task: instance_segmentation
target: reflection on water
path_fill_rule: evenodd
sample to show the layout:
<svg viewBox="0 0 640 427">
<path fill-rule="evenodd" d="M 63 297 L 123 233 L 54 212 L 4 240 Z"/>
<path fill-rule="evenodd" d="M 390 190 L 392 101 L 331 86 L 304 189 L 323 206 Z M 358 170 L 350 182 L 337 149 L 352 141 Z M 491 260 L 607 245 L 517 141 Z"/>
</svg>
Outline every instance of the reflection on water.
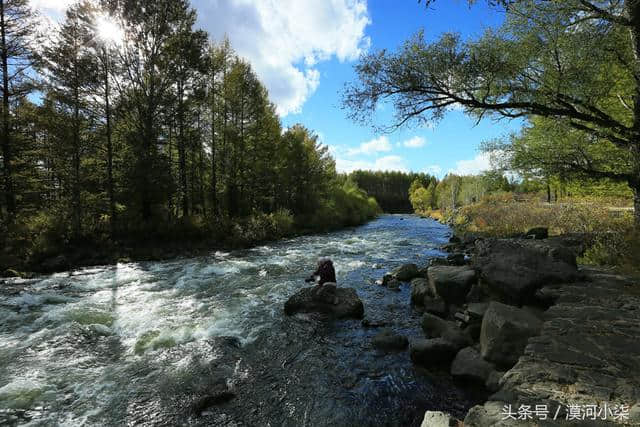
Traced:
<svg viewBox="0 0 640 427">
<path fill-rule="evenodd" d="M 398 293 L 373 285 L 371 281 L 402 262 L 426 263 L 427 259 L 438 254 L 437 247 L 446 241 L 448 229 L 430 220 L 387 215 L 364 226 L 331 234 L 301 237 L 232 253 L 216 252 L 204 257 L 159 262 L 129 263 L 57 274 L 35 280 L 15 280 L 3 287 L 0 304 L 0 423 L 43 425 L 74 425 L 171 424 L 176 423 L 238 425 L 323 425 L 412 424 L 426 408 L 447 409 L 461 414 L 469 405 L 467 397 L 444 376 L 415 371 L 406 352 L 385 355 L 372 349 L 369 340 L 377 331 L 361 327 L 360 321 L 328 321 L 308 315 L 285 318 L 282 310 L 285 299 L 302 286 L 319 255 L 333 258 L 340 285 L 355 288 L 365 304 L 365 315 L 409 336 L 419 336 L 419 314 L 411 310 L 407 285 Z M 235 391 L 236 399 L 196 415 L 192 403 L 222 380 Z"/>
</svg>

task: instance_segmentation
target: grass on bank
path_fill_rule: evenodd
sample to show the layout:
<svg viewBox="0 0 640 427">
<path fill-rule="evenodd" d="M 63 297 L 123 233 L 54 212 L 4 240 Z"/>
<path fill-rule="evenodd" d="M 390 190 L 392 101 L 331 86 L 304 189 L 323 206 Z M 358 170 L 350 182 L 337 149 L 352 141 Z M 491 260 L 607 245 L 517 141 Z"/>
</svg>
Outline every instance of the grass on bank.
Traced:
<svg viewBox="0 0 640 427">
<path fill-rule="evenodd" d="M 613 200 L 594 198 L 566 199 L 556 203 L 546 203 L 537 198 L 522 199 L 511 193 L 487 195 L 480 202 L 461 207 L 453 212 L 431 211 L 423 213 L 435 219 L 451 223 L 456 230 L 461 233 L 469 232 L 494 237 L 507 237 L 523 233 L 534 227 L 547 227 L 551 235 L 575 234 L 583 236 L 587 249 L 578 262 L 588 265 L 614 267 L 622 273 L 640 273 L 640 232 L 633 227 L 633 210 L 627 209 L 628 203 L 618 199 Z"/>
</svg>

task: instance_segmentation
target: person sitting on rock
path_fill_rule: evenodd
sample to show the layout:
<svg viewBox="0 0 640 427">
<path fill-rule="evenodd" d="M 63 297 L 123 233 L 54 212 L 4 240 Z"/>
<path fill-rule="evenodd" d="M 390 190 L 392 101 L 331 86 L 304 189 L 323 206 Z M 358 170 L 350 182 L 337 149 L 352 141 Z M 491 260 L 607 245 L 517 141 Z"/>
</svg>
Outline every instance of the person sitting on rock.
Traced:
<svg viewBox="0 0 640 427">
<path fill-rule="evenodd" d="M 316 271 L 314 271 L 310 277 L 305 280 L 307 282 L 315 282 L 317 277 L 319 277 L 318 285 L 322 285 L 326 283 L 336 283 L 336 279 L 335 270 L 333 264 L 331 260 L 327 258 L 319 258 Z"/>
</svg>

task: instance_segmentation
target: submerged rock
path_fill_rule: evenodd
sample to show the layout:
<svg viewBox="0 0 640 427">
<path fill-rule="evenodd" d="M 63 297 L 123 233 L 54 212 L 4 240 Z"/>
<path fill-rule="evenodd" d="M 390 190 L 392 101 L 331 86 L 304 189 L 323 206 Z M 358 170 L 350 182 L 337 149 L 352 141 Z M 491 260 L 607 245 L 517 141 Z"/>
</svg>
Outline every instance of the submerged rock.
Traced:
<svg viewBox="0 0 640 427">
<path fill-rule="evenodd" d="M 388 289 L 396 291 L 400 291 L 400 281 L 396 280 L 397 279 L 392 279 L 386 286 Z"/>
<path fill-rule="evenodd" d="M 410 347 L 410 355 L 413 362 L 424 365 L 448 363 L 454 358 L 458 350 L 456 345 L 444 338 L 434 338 L 432 339 L 416 339 L 411 342 Z"/>
<path fill-rule="evenodd" d="M 472 286 L 476 280 L 476 271 L 470 268 L 462 266 L 432 266 L 428 272 L 429 284 L 432 294 L 440 297 L 448 304 L 456 304 L 463 303 Z"/>
<path fill-rule="evenodd" d="M 408 282 L 415 278 L 419 276 L 419 270 L 416 264 L 411 263 L 405 264 L 400 266 L 393 270 L 391 274 L 399 281 Z"/>
<path fill-rule="evenodd" d="M 389 289 L 394 290 L 399 290 L 400 286 L 400 282 L 390 273 L 388 273 L 384 275 L 382 279 L 377 281 L 376 283 Z"/>
<path fill-rule="evenodd" d="M 539 334 L 542 324 L 541 320 L 526 310 L 496 302 L 491 302 L 483 317 L 480 339 L 481 352 L 484 359 L 504 366 L 513 366 L 523 353 L 529 338 Z"/>
<path fill-rule="evenodd" d="M 389 329 L 385 329 L 372 338 L 372 345 L 377 348 L 383 350 L 401 350 L 405 349 L 408 345 L 408 339 L 404 336 L 396 334 Z"/>
<path fill-rule="evenodd" d="M 324 285 L 312 287 L 307 287 L 302 289 L 288 299 L 285 304 L 285 314 L 290 315 L 300 312 L 315 312 L 328 314 L 337 318 L 355 318 L 362 319 L 364 314 L 364 307 L 362 302 L 354 289 L 348 288 L 340 288 L 334 283 L 325 283 Z"/>
<path fill-rule="evenodd" d="M 197 415 L 201 415 L 205 411 L 213 406 L 224 404 L 234 398 L 235 394 L 228 387 L 225 379 L 220 379 L 213 384 L 208 392 L 194 401 L 191 406 L 192 412 Z"/>
</svg>

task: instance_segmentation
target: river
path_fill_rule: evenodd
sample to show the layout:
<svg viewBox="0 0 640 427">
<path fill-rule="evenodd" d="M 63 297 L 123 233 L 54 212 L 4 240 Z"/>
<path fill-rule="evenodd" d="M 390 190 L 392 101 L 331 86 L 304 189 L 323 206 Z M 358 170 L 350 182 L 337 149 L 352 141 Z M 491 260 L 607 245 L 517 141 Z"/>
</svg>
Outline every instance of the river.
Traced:
<svg viewBox="0 0 640 427">
<path fill-rule="evenodd" d="M 326 234 L 298 237 L 249 249 L 160 262 L 122 263 L 114 266 L 92 267 L 30 280 L 10 279 L 0 288 L 0 425 L 207 425 L 314 426 L 419 425 L 426 409 L 445 410 L 461 417 L 480 397 L 454 382 L 443 372 L 422 370 L 411 363 L 408 352 L 384 353 L 371 348 L 370 340 L 381 328 L 363 326 L 359 320 L 331 321 L 316 315 L 283 316 L 284 301 L 300 288 L 320 255 L 334 260 L 339 285 L 354 288 L 364 303 L 366 317 L 372 323 L 384 324 L 409 337 L 421 337 L 420 313 L 410 307 L 410 287 L 404 283 L 398 293 L 372 283 L 387 271 L 405 262 L 426 263 L 429 258 L 443 254 L 437 248 L 448 240 L 450 229 L 436 222 L 407 215 L 385 215 L 363 226 Z M 235 396 L 227 402 L 203 405 L 211 391 L 227 386 Z"/>
</svg>

